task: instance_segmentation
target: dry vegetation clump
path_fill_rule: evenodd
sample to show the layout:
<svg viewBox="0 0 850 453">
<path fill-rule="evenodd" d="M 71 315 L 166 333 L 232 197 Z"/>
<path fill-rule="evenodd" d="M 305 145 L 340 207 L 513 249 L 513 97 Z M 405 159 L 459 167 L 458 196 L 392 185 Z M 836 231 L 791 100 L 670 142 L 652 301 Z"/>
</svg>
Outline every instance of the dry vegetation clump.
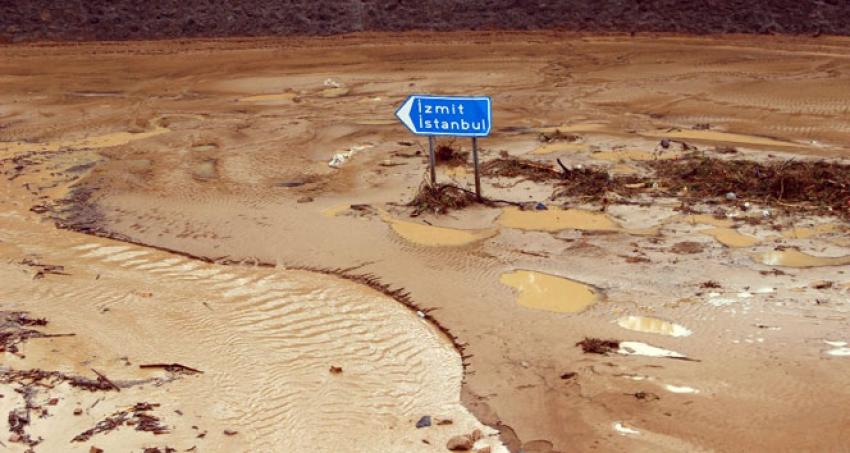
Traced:
<svg viewBox="0 0 850 453">
<path fill-rule="evenodd" d="M 470 152 L 466 151 L 461 151 L 454 148 L 453 143 L 441 144 L 435 149 L 435 159 L 437 164 L 445 165 L 454 167 L 455 166 L 462 166 L 467 164 Z"/>
<path fill-rule="evenodd" d="M 580 346 L 584 353 L 606 354 L 610 352 L 616 352 L 619 348 L 619 341 L 615 340 L 605 340 L 603 339 L 586 337 L 581 341 L 575 344 L 576 346 Z"/>
<path fill-rule="evenodd" d="M 451 184 L 438 184 L 433 186 L 426 182 L 421 184 L 415 198 L 406 205 L 414 208 L 414 211 L 410 215 L 414 217 L 426 212 L 431 212 L 437 214 L 444 214 L 452 210 L 461 209 L 479 202 L 479 201 L 474 193 Z"/>
<path fill-rule="evenodd" d="M 641 190 L 629 186 L 633 184 L 639 184 L 645 182 L 645 178 L 634 176 L 623 176 L 613 177 L 607 170 L 591 167 L 572 169 L 564 168 L 561 179 L 557 184 L 557 188 L 552 198 L 580 196 L 592 198 L 602 198 L 608 191 L 623 194 Z"/>
<path fill-rule="evenodd" d="M 561 178 L 561 173 L 555 169 L 551 165 L 530 160 L 513 157 L 501 157 L 481 164 L 481 175 L 491 177 L 521 177 L 536 182 L 542 182 Z"/>
<path fill-rule="evenodd" d="M 538 135 L 538 139 L 540 142 L 547 143 L 562 141 L 574 142 L 580 140 L 580 136 L 574 134 L 564 133 L 557 129 L 553 132 L 549 133 L 541 133 Z"/>
<path fill-rule="evenodd" d="M 730 192 L 736 194 L 732 200 L 750 200 L 766 204 L 778 204 L 791 208 L 811 208 L 837 211 L 845 215 L 850 214 L 850 165 L 821 161 L 790 161 L 762 163 L 748 160 L 724 160 L 693 154 L 677 161 L 659 161 L 646 163 L 656 171 L 656 179 L 665 187 L 677 192 L 686 187 L 690 197 L 710 198 L 723 197 Z"/>
</svg>

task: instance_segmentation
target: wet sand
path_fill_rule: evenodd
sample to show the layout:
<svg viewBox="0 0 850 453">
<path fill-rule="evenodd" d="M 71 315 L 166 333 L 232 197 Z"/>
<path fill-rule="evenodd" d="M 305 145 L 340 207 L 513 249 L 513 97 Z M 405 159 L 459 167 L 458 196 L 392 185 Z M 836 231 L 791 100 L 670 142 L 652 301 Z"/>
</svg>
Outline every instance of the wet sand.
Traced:
<svg viewBox="0 0 850 453">
<path fill-rule="evenodd" d="M 409 92 L 478 93 L 494 97 L 494 136 L 482 141 L 484 161 L 501 153 L 577 165 L 628 166 L 641 173 L 646 160 L 675 158 L 679 147 L 660 148 L 659 139 L 685 142 L 707 152 L 730 146 L 750 160 L 844 158 L 848 155 L 850 58 L 844 38 L 706 37 L 604 37 L 545 33 L 409 34 L 282 40 L 273 39 L 0 47 L 0 156 L 6 176 L 2 252 L 10 264 L 30 252 L 66 266 L 72 275 L 33 280 L 7 267 L 5 303 L 78 333 L 65 347 L 81 352 L 51 366 L 79 367 L 96 353 L 105 373 L 122 373 L 117 358 L 180 362 L 206 371 L 140 394 L 209 421 L 210 433 L 236 429 L 239 436 L 212 435 L 202 450 L 444 451 L 447 438 L 488 424 L 512 451 L 648 451 L 833 450 L 849 443 L 847 334 L 848 224 L 834 217 L 777 214 L 768 207 L 768 220 L 752 226 L 739 211 L 717 220 L 714 205 L 694 205 L 702 214 L 682 216 L 677 198 L 607 207 L 574 199 L 560 210 L 549 201 L 551 186 L 514 178 L 484 178 L 484 193 L 494 198 L 551 205 L 540 212 L 486 206 L 411 219 L 402 204 L 412 198 L 427 169 L 420 141 L 391 121 L 395 107 Z M 292 268 L 371 274 L 392 288 L 403 288 L 432 324 L 395 300 L 351 282 Z M 621 353 L 585 355 L 576 343 L 586 337 L 619 339 Z M 543 149 L 537 134 L 556 129 L 579 136 L 575 143 Z M 170 418 L 173 444 L 189 449 L 192 431 Z M 453 418 L 454 424 L 416 430 L 420 415 Z M 440 169 L 439 178 L 471 185 L 471 172 Z M 67 226 L 134 244 L 52 229 L 50 217 Z M 116 432 L 102 437 L 135 446 L 150 440 Z M 211 283 L 218 274 L 234 274 L 231 288 Z M 228 264 L 218 265 L 166 253 L 165 249 Z M 72 299 L 85 301 L 79 313 L 62 310 Z M 216 404 L 199 406 L 196 395 L 209 393 Z M 41 216 L 26 211 L 37 204 L 47 211 Z M 458 352 L 440 328 L 457 337 Z M 132 340 L 151 335 L 160 345 Z"/>
</svg>

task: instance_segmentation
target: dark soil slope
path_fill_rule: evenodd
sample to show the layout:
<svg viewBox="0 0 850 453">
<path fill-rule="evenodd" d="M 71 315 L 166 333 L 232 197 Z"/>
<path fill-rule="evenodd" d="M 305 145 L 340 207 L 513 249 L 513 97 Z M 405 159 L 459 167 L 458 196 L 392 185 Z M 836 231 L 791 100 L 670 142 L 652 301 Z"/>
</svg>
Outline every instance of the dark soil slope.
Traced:
<svg viewBox="0 0 850 453">
<path fill-rule="evenodd" d="M 700 33 L 726 32 L 814 34 L 850 34 L 850 2 L 843 0 L 713 0 L 691 1 L 669 0 L 316 0 L 0 0 L 0 39 L 14 42 L 24 40 L 109 40 L 193 37 L 246 36 L 303 34 L 318 35 L 360 31 L 491 29 L 537 29 L 554 28 L 578 31 L 654 31 Z"/>
</svg>

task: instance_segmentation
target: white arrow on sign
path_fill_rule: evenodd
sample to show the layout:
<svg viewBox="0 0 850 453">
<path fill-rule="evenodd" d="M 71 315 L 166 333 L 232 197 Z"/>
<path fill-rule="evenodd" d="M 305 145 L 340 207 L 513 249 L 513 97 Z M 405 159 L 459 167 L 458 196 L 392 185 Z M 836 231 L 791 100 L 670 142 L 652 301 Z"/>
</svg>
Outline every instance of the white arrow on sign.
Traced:
<svg viewBox="0 0 850 453">
<path fill-rule="evenodd" d="M 412 131 L 416 129 L 413 122 L 412 118 L 410 114 L 413 106 L 415 97 L 411 95 L 402 106 L 396 111 L 396 115 L 399 119 L 406 127 Z"/>
</svg>

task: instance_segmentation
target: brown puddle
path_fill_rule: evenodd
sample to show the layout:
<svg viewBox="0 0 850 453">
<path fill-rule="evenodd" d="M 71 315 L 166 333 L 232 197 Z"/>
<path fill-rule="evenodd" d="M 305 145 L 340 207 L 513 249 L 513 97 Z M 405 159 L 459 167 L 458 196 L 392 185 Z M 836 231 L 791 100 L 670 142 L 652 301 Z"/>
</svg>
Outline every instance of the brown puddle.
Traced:
<svg viewBox="0 0 850 453">
<path fill-rule="evenodd" d="M 380 211 L 380 216 L 383 221 L 390 225 L 394 232 L 409 242 L 421 245 L 435 247 L 460 246 L 470 244 L 494 236 L 499 230 L 495 228 L 468 230 L 434 226 L 401 220 L 393 217 L 385 211 Z"/>
<path fill-rule="evenodd" d="M 675 130 L 671 131 L 653 131 L 640 134 L 649 137 L 698 140 L 703 141 L 716 142 L 735 143 L 745 145 L 780 146 L 785 147 L 797 147 L 802 146 L 795 143 L 777 140 L 765 137 L 715 131 L 705 130 Z"/>
<path fill-rule="evenodd" d="M 700 233 L 714 237 L 717 241 L 726 246 L 732 248 L 736 248 L 749 247 L 757 244 L 760 242 L 757 238 L 739 233 L 738 231 L 732 228 L 711 228 L 709 229 L 701 230 Z"/>
<path fill-rule="evenodd" d="M 320 91 L 319 94 L 321 97 L 328 98 L 332 98 L 341 97 L 347 95 L 350 91 L 350 89 L 346 87 L 329 87 L 331 88 L 326 88 Z"/>
<path fill-rule="evenodd" d="M 283 93 L 251 96 L 245 97 L 239 99 L 240 102 L 249 102 L 265 104 L 269 104 L 288 103 L 293 101 L 297 97 L 297 93 L 292 92 Z"/>
<path fill-rule="evenodd" d="M 626 164 L 616 164 L 611 168 L 610 173 L 617 175 L 633 175 L 638 173 L 638 169 L 630 165 Z"/>
<path fill-rule="evenodd" d="M 541 155 L 565 151 L 579 151 L 583 150 L 587 146 L 582 143 L 568 142 L 556 142 L 542 145 L 531 152 L 531 154 L 537 155 Z"/>
<path fill-rule="evenodd" d="M 773 251 L 757 254 L 753 256 L 756 261 L 762 264 L 774 266 L 780 266 L 802 268 L 814 267 L 837 266 L 850 264 L 850 256 L 830 257 L 820 257 L 814 256 L 792 249 L 788 249 L 783 251 Z"/>
<path fill-rule="evenodd" d="M 672 159 L 680 156 L 680 154 L 673 152 L 655 153 L 651 151 L 634 149 L 629 150 L 621 150 L 601 151 L 590 154 L 590 157 L 594 159 L 613 162 L 626 161 L 645 161 L 665 159 Z"/>
<path fill-rule="evenodd" d="M 568 279 L 534 271 L 518 270 L 500 275 L 500 282 L 517 290 L 518 294 L 517 301 L 520 305 L 534 309 L 558 312 L 578 313 L 584 310 L 598 301 L 599 296 L 596 290 L 587 285 Z"/>
<path fill-rule="evenodd" d="M 577 123 L 575 124 L 568 124 L 555 127 L 550 127 L 536 128 L 535 131 L 541 133 L 553 133 L 557 131 L 564 132 L 589 132 L 598 131 L 603 129 L 608 125 L 600 123 Z"/>
<path fill-rule="evenodd" d="M 506 207 L 498 219 L 501 225 L 510 228 L 526 230 L 548 231 L 553 232 L 568 229 L 573 229 L 593 231 L 621 231 L 621 226 L 615 222 L 606 214 L 577 209 L 550 208 L 546 210 L 531 210 L 525 211 L 515 207 Z"/>
<path fill-rule="evenodd" d="M 626 316 L 618 319 L 617 324 L 621 327 L 630 330 L 641 332 L 657 334 L 678 337 L 690 336 L 693 332 L 681 325 L 655 318 L 640 316 Z"/>
<path fill-rule="evenodd" d="M 555 232 L 570 229 L 589 231 L 605 231 L 620 232 L 635 235 L 652 235 L 657 233 L 658 228 L 652 228 L 630 229 L 624 228 L 613 220 L 607 214 L 600 212 L 595 212 L 579 209 L 564 209 L 553 207 L 543 210 L 522 210 L 516 207 L 506 207 L 498 219 L 499 224 L 508 228 L 526 230 Z"/>
<path fill-rule="evenodd" d="M 162 117 L 150 122 L 154 129 L 144 132 L 134 133 L 125 131 L 115 132 L 107 134 L 79 139 L 40 143 L 20 142 L 0 142 L 0 152 L 8 152 L 19 153 L 37 151 L 56 151 L 63 148 L 79 149 L 88 148 L 103 148 L 124 145 L 131 142 L 148 138 L 170 132 L 170 129 L 164 127 L 159 124 Z"/>
<path fill-rule="evenodd" d="M 785 238 L 789 238 L 804 239 L 822 234 L 835 232 L 840 230 L 840 226 L 836 224 L 822 224 L 811 227 L 802 227 L 796 228 L 783 232 L 782 235 Z"/>
</svg>

